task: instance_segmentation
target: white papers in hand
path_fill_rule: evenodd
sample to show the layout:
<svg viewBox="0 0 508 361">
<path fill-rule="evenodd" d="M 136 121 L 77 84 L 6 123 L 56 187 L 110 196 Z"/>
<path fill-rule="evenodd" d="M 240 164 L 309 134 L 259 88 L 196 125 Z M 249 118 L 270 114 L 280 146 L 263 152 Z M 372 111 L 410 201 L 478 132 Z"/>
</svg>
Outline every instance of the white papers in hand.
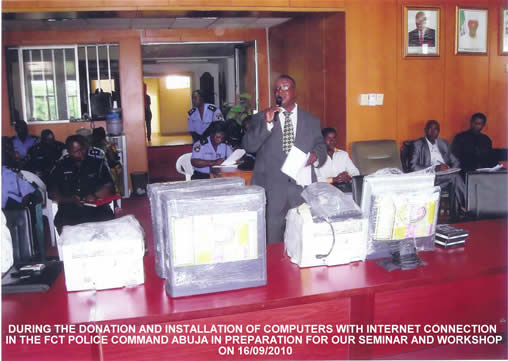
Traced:
<svg viewBox="0 0 508 361">
<path fill-rule="evenodd" d="M 281 171 L 287 175 L 295 180 L 297 184 L 303 186 L 308 185 L 312 183 L 312 179 L 311 166 L 305 166 L 306 163 L 309 156 L 294 145 L 293 145 L 284 163 L 281 168 Z"/>
<path fill-rule="evenodd" d="M 502 168 L 503 166 L 501 164 L 497 164 L 496 166 L 489 168 L 480 168 L 476 169 L 476 171 L 485 172 L 494 172 Z"/>
<path fill-rule="evenodd" d="M 221 164 L 213 167 L 229 167 L 236 166 L 236 162 L 245 155 L 245 150 L 243 149 L 237 149 Z"/>
</svg>

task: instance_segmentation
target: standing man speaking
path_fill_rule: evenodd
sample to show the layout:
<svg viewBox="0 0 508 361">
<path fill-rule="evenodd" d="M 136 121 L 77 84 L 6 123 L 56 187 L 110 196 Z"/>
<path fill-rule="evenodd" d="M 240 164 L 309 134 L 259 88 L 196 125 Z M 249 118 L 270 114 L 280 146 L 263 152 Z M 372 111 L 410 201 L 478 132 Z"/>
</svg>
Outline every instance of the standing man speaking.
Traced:
<svg viewBox="0 0 508 361">
<path fill-rule="evenodd" d="M 249 128 L 242 140 L 242 147 L 249 153 L 256 153 L 256 160 L 251 184 L 259 185 L 265 188 L 267 199 L 266 222 L 268 243 L 283 242 L 285 226 L 285 217 L 288 210 L 305 202 L 301 196 L 303 188 L 296 184 L 295 180 L 283 173 L 281 168 L 292 146 L 296 146 L 305 153 L 310 153 L 306 166 L 312 165 L 318 159 L 320 167 L 326 160 L 326 149 L 321 132 L 320 120 L 297 106 L 296 99 L 296 81 L 288 75 L 281 75 L 275 83 L 274 94 L 278 104 L 256 114 L 249 123 Z M 312 178 L 316 182 L 316 176 L 313 171 Z"/>
</svg>

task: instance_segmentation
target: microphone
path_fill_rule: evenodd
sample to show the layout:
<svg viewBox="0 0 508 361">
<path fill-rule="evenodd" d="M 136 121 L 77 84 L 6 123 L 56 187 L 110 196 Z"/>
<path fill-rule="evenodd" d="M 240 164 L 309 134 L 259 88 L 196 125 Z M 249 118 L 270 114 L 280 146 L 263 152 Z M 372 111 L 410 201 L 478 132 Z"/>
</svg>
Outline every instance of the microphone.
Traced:
<svg viewBox="0 0 508 361">
<path fill-rule="evenodd" d="M 280 107 L 282 104 L 282 98 L 281 96 L 277 96 L 276 99 L 276 105 Z M 277 112 L 279 111 L 275 112 L 274 117 L 274 121 L 279 121 L 279 112 Z"/>
</svg>

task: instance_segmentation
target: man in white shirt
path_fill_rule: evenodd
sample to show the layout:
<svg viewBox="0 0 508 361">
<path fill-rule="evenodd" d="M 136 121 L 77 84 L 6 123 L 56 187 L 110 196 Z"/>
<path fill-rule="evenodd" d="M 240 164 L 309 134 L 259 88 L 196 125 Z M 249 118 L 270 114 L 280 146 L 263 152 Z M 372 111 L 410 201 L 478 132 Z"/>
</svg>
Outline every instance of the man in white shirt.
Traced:
<svg viewBox="0 0 508 361">
<path fill-rule="evenodd" d="M 460 164 L 456 157 L 451 153 L 449 144 L 446 140 L 439 138 L 440 126 L 436 120 L 429 120 L 424 127 L 425 136 L 413 142 L 413 153 L 411 157 L 409 168 L 411 172 L 427 168 L 432 166 L 436 172 L 441 172 L 449 170 L 451 168 L 459 168 Z M 450 174 L 436 174 L 435 184 L 443 188 L 449 186 L 453 196 L 452 213 L 452 218 L 456 219 L 465 205 L 465 185 L 458 171 Z"/>
<path fill-rule="evenodd" d="M 347 152 L 336 148 L 336 130 L 333 128 L 324 128 L 322 131 L 324 142 L 327 148 L 327 157 L 323 166 L 319 168 L 316 168 L 317 179 L 321 182 L 336 183 L 347 183 L 351 182 L 353 176 L 360 175 L 359 171 L 350 158 Z"/>
</svg>

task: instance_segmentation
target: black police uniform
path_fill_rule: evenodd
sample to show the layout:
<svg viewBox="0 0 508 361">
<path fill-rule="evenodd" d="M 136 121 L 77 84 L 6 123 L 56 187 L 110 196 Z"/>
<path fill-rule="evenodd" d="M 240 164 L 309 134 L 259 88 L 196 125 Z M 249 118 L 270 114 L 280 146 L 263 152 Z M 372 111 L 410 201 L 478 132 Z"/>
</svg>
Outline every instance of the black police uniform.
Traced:
<svg viewBox="0 0 508 361">
<path fill-rule="evenodd" d="M 64 143 L 56 141 L 50 145 L 49 144 L 39 143 L 30 148 L 25 159 L 24 164 L 22 168 L 27 170 L 35 174 L 41 178 L 46 185 L 49 180 L 49 175 L 56 163 L 60 158 L 65 147 Z"/>
<path fill-rule="evenodd" d="M 88 155 L 82 163 L 80 167 L 76 167 L 74 160 L 68 155 L 61 159 L 56 165 L 50 176 L 50 183 L 51 189 L 55 189 L 62 195 L 66 197 L 76 195 L 83 199 L 88 195 L 94 193 L 108 183 L 112 183 L 112 179 L 104 160 L 94 158 Z M 59 203 L 59 208 L 54 220 L 55 225 L 60 233 L 64 225 L 74 225 L 89 222 L 105 221 L 114 218 L 114 214 L 108 205 L 104 205 L 96 207 L 86 206 L 80 206 L 73 203 Z"/>
</svg>

